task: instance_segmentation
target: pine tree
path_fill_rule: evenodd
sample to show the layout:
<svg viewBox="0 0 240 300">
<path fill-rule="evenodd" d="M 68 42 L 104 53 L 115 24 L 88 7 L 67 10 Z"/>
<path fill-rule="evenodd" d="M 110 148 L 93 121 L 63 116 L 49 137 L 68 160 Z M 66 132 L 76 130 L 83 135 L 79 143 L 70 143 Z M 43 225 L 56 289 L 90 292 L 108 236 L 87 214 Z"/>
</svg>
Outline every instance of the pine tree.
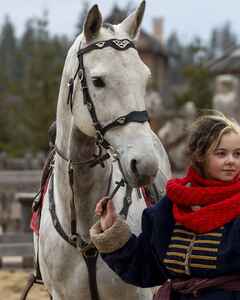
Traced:
<svg viewBox="0 0 240 300">
<path fill-rule="evenodd" d="M 7 18 L 6 16 L 5 20 L 4 24 L 3 24 L 0 36 L 0 57 L 1 75 L 0 79 L 2 84 L 7 84 L 13 80 L 17 79 L 17 70 L 16 72 L 17 64 L 16 58 L 17 54 L 17 39 L 16 39 L 14 26 L 8 16 Z"/>
<path fill-rule="evenodd" d="M 223 25 L 221 32 L 221 47 L 222 53 L 226 53 L 226 51 L 233 47 L 235 47 L 237 43 L 236 35 L 232 32 L 231 24 L 228 21 L 227 23 Z"/>
<path fill-rule="evenodd" d="M 20 129 L 22 138 L 17 148 L 23 149 L 27 145 L 33 152 L 41 150 L 46 151 L 48 148 L 47 131 L 51 123 L 55 118 L 56 105 L 63 63 L 66 52 L 70 42 L 64 37 L 55 37 L 51 38 L 48 31 L 48 25 L 47 14 L 44 14 L 42 18 L 35 19 L 28 22 L 22 40 L 21 48 L 24 64 L 24 72 L 22 80 L 22 89 L 21 94 L 23 102 L 20 116 L 21 122 Z"/>
<path fill-rule="evenodd" d="M 48 30 L 48 23 L 45 15 L 43 18 L 35 20 L 35 27 L 33 31 L 33 35 L 29 35 L 31 31 L 26 32 L 23 48 L 28 58 L 24 68 L 23 87 L 22 95 L 23 99 L 22 123 L 24 124 L 24 134 L 26 141 L 31 149 L 34 151 L 47 149 L 47 131 L 49 126 L 54 118 L 54 114 L 57 97 L 57 87 L 51 84 L 56 76 L 56 69 L 53 45 L 50 42 Z"/>
<path fill-rule="evenodd" d="M 9 145 L 12 139 L 12 133 L 15 129 L 14 120 L 14 113 L 16 102 L 18 101 L 17 92 L 19 84 L 19 67 L 17 57 L 18 50 L 17 47 L 17 40 L 15 34 L 15 29 L 8 16 L 7 18 L 6 16 L 0 35 L 0 97 L 0 151 L 9 151 Z"/>
</svg>

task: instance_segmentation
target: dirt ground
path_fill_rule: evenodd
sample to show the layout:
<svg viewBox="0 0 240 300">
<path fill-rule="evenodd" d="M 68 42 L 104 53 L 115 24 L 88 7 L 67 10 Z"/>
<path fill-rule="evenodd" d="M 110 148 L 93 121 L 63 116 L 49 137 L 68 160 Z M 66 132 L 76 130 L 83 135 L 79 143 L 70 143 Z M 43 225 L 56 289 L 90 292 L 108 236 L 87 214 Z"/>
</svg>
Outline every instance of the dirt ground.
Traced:
<svg viewBox="0 0 240 300">
<path fill-rule="evenodd" d="M 30 271 L 29 272 L 25 271 L 5 271 L 1 270 L 0 273 L 0 299 L 3 300 L 19 300 L 22 291 L 27 282 Z M 42 285 L 35 285 L 30 291 L 28 295 L 27 300 L 49 300 L 48 294 Z"/>
</svg>

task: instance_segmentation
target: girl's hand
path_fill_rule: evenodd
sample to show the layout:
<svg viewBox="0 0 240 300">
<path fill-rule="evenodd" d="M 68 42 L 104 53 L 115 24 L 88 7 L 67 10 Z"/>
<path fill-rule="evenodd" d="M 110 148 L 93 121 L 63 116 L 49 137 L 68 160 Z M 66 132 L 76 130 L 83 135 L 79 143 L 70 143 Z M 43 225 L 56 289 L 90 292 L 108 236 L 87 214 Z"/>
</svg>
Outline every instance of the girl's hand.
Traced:
<svg viewBox="0 0 240 300">
<path fill-rule="evenodd" d="M 102 230 L 104 231 L 109 228 L 113 225 L 117 218 L 117 216 L 112 200 L 106 197 L 102 197 L 104 198 L 100 199 L 96 206 L 95 212 L 97 216 L 100 216 L 100 222 Z"/>
</svg>

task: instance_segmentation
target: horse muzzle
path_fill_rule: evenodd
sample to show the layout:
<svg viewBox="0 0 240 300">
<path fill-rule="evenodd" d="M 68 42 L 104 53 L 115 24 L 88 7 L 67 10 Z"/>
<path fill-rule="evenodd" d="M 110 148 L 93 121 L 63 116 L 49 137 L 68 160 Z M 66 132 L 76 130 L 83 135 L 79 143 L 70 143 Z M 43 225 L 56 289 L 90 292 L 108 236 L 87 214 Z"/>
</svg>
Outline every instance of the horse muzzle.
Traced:
<svg viewBox="0 0 240 300">
<path fill-rule="evenodd" d="M 127 170 L 126 174 L 126 178 L 130 185 L 134 187 L 138 187 L 147 185 L 151 184 L 154 180 L 156 176 L 158 171 L 159 165 L 158 161 L 153 158 L 152 159 L 148 159 L 132 158 L 129 163 L 130 167 L 125 170 Z"/>
</svg>

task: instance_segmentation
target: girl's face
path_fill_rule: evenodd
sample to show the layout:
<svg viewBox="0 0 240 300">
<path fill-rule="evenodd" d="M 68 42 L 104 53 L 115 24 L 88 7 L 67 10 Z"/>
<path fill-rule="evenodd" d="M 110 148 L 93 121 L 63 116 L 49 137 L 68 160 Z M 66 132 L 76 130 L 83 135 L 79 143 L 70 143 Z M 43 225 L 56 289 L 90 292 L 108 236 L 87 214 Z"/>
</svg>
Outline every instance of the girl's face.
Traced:
<svg viewBox="0 0 240 300">
<path fill-rule="evenodd" d="M 224 133 L 219 143 L 216 148 L 211 151 L 206 155 L 206 159 L 203 167 L 204 171 L 205 177 L 209 179 L 213 179 L 225 181 L 230 181 L 234 179 L 240 172 L 240 135 L 234 132 Z"/>
</svg>

